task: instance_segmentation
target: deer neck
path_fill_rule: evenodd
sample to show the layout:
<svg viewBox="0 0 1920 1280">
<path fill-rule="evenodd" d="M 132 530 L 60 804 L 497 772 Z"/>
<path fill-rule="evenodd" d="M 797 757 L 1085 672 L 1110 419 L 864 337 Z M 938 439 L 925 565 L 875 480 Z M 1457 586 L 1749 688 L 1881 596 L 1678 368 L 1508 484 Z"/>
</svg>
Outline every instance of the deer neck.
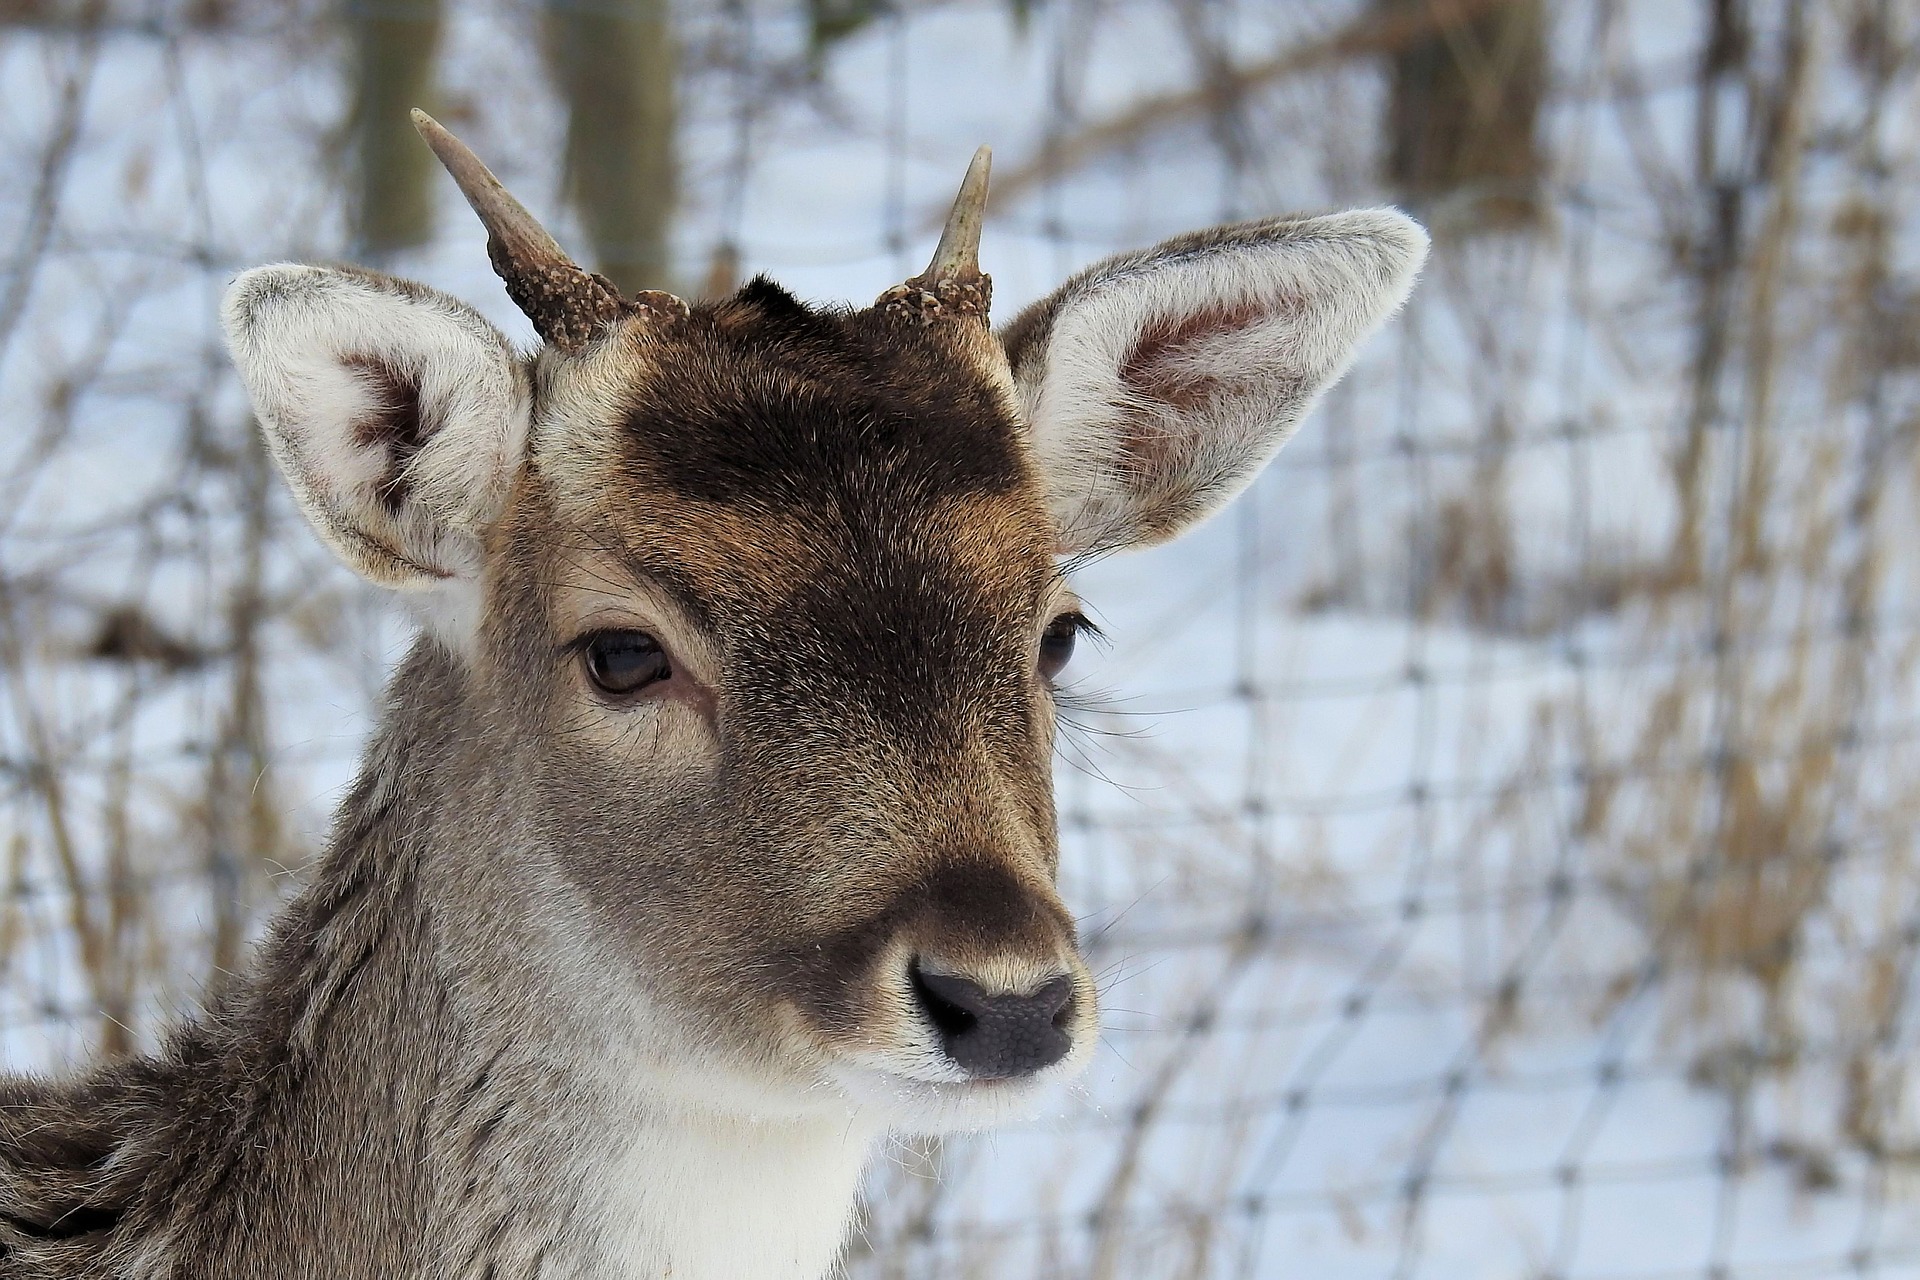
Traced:
<svg viewBox="0 0 1920 1280">
<path fill-rule="evenodd" d="M 581 1221 L 599 1220 L 579 1274 L 623 1278 L 672 1276 L 677 1280 L 731 1280 L 747 1276 L 784 1280 L 817 1280 L 832 1268 L 852 1217 L 860 1174 L 872 1140 L 857 1126 L 822 1118 L 756 1119 L 659 1110 L 627 1126 L 627 1147 L 594 1172 Z"/>
<path fill-rule="evenodd" d="M 820 1280 L 835 1263 L 854 1210 L 860 1175 L 874 1136 L 860 1125 L 821 1116 L 747 1117 L 685 1106 L 637 1082 L 621 1090 L 610 1085 L 611 1071 L 576 1071 L 529 1059 L 495 1061 L 475 1096 L 470 1121 L 442 1129 L 434 1162 L 444 1173 L 432 1196 L 437 1206 L 425 1233 L 441 1245 L 420 1276 L 479 1278 L 499 1274 L 554 1274 L 601 1280 L 672 1277 L 676 1280 Z"/>
</svg>

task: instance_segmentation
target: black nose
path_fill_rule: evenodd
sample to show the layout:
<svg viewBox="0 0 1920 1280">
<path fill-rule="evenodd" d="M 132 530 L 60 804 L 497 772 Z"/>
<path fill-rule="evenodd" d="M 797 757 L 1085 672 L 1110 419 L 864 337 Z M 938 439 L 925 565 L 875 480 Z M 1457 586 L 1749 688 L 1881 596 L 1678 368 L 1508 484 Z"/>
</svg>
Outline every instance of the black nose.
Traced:
<svg viewBox="0 0 1920 1280">
<path fill-rule="evenodd" d="M 976 1078 L 1008 1078 L 1034 1073 L 1063 1059 L 1072 1044 L 1066 1029 L 1073 998 L 1073 982 L 1066 975 L 1051 980 L 1029 995 L 992 995 L 975 981 L 962 977 L 925 971 L 916 962 L 911 976 L 914 989 L 926 1014 L 940 1034 L 945 1051 L 956 1064 Z"/>
</svg>

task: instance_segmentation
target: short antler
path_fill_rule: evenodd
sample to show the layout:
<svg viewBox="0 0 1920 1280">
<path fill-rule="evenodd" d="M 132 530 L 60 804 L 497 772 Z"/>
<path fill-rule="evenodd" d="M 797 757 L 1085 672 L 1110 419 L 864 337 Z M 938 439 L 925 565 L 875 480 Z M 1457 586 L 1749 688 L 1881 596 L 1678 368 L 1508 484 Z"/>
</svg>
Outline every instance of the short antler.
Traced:
<svg viewBox="0 0 1920 1280">
<path fill-rule="evenodd" d="M 989 147 L 981 146 L 972 158 L 929 266 L 921 279 L 931 281 L 980 277 L 978 250 L 989 187 L 991 152 Z"/>
<path fill-rule="evenodd" d="M 989 186 L 991 149 L 982 145 L 972 158 L 927 270 L 884 293 L 874 304 L 883 311 L 925 324 L 948 315 L 976 317 L 985 324 L 991 297 L 991 278 L 980 270 L 978 252 Z"/>
<path fill-rule="evenodd" d="M 650 311 L 686 313 L 686 304 L 668 294 L 649 293 L 625 300 L 610 281 L 577 265 L 470 149 L 425 112 L 415 109 L 411 114 L 414 125 L 457 184 L 487 230 L 489 260 L 515 303 L 529 318 L 542 339 L 568 350 L 578 349 L 628 315 Z"/>
</svg>

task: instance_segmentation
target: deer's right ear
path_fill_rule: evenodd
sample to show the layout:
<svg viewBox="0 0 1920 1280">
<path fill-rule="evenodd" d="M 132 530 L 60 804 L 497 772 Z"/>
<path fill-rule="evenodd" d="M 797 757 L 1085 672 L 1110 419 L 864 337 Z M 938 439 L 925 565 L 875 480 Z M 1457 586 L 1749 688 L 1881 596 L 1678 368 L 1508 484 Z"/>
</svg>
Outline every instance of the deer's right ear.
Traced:
<svg viewBox="0 0 1920 1280">
<path fill-rule="evenodd" d="M 377 584 L 412 590 L 469 585 L 479 579 L 484 531 L 500 514 L 525 447 L 532 398 L 525 364 L 502 335 L 473 309 L 425 287 L 361 271 L 281 264 L 247 271 L 229 287 L 222 317 L 230 349 L 276 460 L 309 521 L 350 567 Z"/>
</svg>

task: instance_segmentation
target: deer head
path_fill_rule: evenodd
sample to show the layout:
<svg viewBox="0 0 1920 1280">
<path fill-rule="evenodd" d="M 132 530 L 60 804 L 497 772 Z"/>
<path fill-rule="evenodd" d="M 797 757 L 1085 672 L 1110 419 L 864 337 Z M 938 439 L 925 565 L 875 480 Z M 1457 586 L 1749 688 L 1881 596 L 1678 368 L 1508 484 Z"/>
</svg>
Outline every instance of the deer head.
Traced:
<svg viewBox="0 0 1920 1280">
<path fill-rule="evenodd" d="M 1420 228 L 1390 209 L 1261 221 L 1203 232 L 1091 267 L 995 335 L 976 251 L 988 174 L 977 156 L 929 269 L 861 310 L 807 306 L 764 278 L 699 307 L 658 292 L 629 297 L 575 264 L 463 146 L 429 119 L 416 121 L 488 228 L 490 259 L 545 344 L 524 356 L 468 306 L 421 286 L 354 270 L 272 265 L 234 283 L 223 314 L 233 353 L 279 465 L 316 530 L 354 570 L 426 605 L 430 638 L 490 782 L 465 798 L 464 880 L 532 886 L 501 898 L 564 923 L 542 933 L 645 1022 L 649 1052 L 718 1090 L 729 1080 L 755 1101 L 864 1098 L 910 1128 L 974 1122 L 1084 1063 L 1096 1035 L 1096 996 L 1054 881 L 1057 849 L 1051 779 L 1055 681 L 1084 624 L 1061 559 L 1161 541 L 1208 517 L 1250 482 L 1368 335 L 1406 298 L 1427 246 Z"/>
</svg>

